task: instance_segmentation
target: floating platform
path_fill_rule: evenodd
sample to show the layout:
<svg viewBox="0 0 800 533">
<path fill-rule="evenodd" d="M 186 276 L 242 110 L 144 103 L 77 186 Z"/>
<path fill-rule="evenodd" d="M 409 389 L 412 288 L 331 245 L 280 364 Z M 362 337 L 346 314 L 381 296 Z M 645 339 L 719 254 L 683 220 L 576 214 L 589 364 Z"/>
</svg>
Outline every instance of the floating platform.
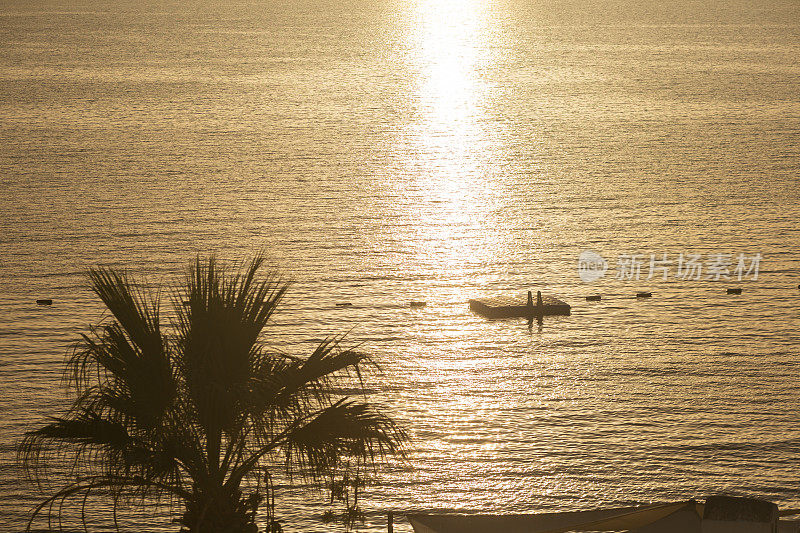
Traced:
<svg viewBox="0 0 800 533">
<path fill-rule="evenodd" d="M 470 310 L 488 318 L 497 318 L 551 316 L 567 316 L 571 314 L 571 309 L 570 305 L 550 295 L 543 295 L 540 302 L 529 297 L 504 297 L 473 299 L 469 300 Z"/>
</svg>

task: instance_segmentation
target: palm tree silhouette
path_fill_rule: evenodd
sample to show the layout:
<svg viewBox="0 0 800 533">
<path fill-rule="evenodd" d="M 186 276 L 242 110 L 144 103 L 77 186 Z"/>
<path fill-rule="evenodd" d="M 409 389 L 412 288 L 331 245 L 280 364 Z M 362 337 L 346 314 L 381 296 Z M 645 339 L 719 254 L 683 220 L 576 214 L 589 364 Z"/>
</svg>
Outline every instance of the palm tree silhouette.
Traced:
<svg viewBox="0 0 800 533">
<path fill-rule="evenodd" d="M 256 512 L 262 509 L 267 531 L 281 530 L 276 518 L 274 476 L 287 474 L 290 479 L 330 488 L 352 518 L 357 512 L 357 492 L 366 475 L 391 454 L 403 455 L 404 431 L 376 406 L 341 394 L 344 383 L 355 378 L 361 383 L 363 367 L 372 363 L 363 353 L 340 347 L 341 336 L 325 339 L 304 359 L 266 347 L 262 333 L 288 286 L 273 273 L 259 276 L 264 260 L 261 256 L 236 271 L 213 258 L 194 262 L 183 285 L 172 288 L 172 319 L 162 317 L 159 294 L 148 293 L 124 273 L 100 267 L 89 271 L 93 289 L 111 315 L 82 336 L 67 362 L 68 382 L 76 398 L 66 414 L 25 435 L 19 449 L 20 462 L 31 477 L 40 481 L 51 461 L 69 459 L 77 476 L 33 510 L 28 529 L 39 513 L 58 514 L 65 499 L 99 492 L 111 496 L 115 511 L 119 501 L 145 503 L 164 498 L 179 504 L 184 532 L 256 532 Z"/>
</svg>

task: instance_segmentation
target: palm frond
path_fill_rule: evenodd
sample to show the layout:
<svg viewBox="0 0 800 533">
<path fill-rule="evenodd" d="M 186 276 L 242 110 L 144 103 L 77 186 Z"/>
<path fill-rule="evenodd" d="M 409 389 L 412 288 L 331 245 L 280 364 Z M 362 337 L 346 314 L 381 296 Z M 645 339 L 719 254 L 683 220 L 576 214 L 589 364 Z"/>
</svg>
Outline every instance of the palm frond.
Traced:
<svg viewBox="0 0 800 533">
<path fill-rule="evenodd" d="M 153 487 L 152 483 L 139 477 L 131 476 L 97 475 L 81 477 L 62 488 L 47 498 L 34 508 L 26 526 L 26 532 L 31 530 L 33 523 L 42 511 L 48 508 L 48 522 L 52 522 L 53 515 L 60 515 L 60 510 L 53 510 L 58 501 L 62 503 L 69 498 L 83 494 L 82 502 L 84 506 L 89 495 L 94 491 L 104 489 L 111 493 L 116 502 L 123 491 L 130 490 L 135 494 L 139 489 Z M 191 499 L 191 493 L 168 484 L 156 484 L 157 488 L 166 493 L 184 500 Z M 85 515 L 82 519 L 85 523 Z"/>
<path fill-rule="evenodd" d="M 198 259 L 187 279 L 186 291 L 179 298 L 188 304 L 178 306 L 178 359 L 190 397 L 194 402 L 199 421 L 207 428 L 227 427 L 234 418 L 238 408 L 241 391 L 246 389 L 251 376 L 252 360 L 257 352 L 258 337 L 287 289 L 287 285 L 273 275 L 257 281 L 256 276 L 263 263 L 263 258 L 257 257 L 244 272 L 228 275 L 225 269 L 213 257 L 204 263 Z"/>
<path fill-rule="evenodd" d="M 332 403 L 335 386 L 355 374 L 362 381 L 361 367 L 366 364 L 372 364 L 368 356 L 360 351 L 340 349 L 341 337 L 332 337 L 322 341 L 307 359 L 291 358 L 271 355 L 254 358 L 252 373 L 248 391 L 250 394 L 246 406 L 254 423 L 258 426 L 262 422 L 271 426 L 278 418 L 292 419 Z"/>
<path fill-rule="evenodd" d="M 316 412 L 308 414 L 287 427 L 270 441 L 253 450 L 248 457 L 232 468 L 228 483 L 236 484 L 264 458 L 278 450 L 284 450 L 287 473 L 297 472 L 316 480 L 333 475 L 344 460 L 353 459 L 360 463 L 375 466 L 378 460 L 389 455 L 405 456 L 404 444 L 408 435 L 389 417 L 378 410 L 376 406 L 344 398 Z"/>
<path fill-rule="evenodd" d="M 287 462 L 295 465 L 301 469 L 310 468 L 314 475 L 328 475 L 344 458 L 354 458 L 373 463 L 377 458 L 392 454 L 403 454 L 401 443 L 407 438 L 405 434 L 392 419 L 380 412 L 372 405 L 343 399 L 317 413 L 313 418 L 287 435 Z"/>
<path fill-rule="evenodd" d="M 163 346 L 160 328 L 160 307 L 158 299 L 150 299 L 143 293 L 135 289 L 134 285 L 126 275 L 115 271 L 103 268 L 91 269 L 89 273 L 93 290 L 105 305 L 130 338 L 133 344 L 139 347 L 143 352 L 152 353 L 158 353 Z"/>
<path fill-rule="evenodd" d="M 19 457 L 29 477 L 41 485 L 42 476 L 49 465 L 55 462 L 72 465 L 73 473 L 83 477 L 90 476 L 98 478 L 135 480 L 136 491 L 129 491 L 129 497 L 151 494 L 173 493 L 183 491 L 185 471 L 175 451 L 175 442 L 142 440 L 130 435 L 123 424 L 112 422 L 96 413 L 86 411 L 74 418 L 55 418 L 48 424 L 36 430 L 28 432 L 18 450 Z M 131 485 L 115 487 L 121 492 L 115 497 L 121 496 Z"/>
<path fill-rule="evenodd" d="M 79 464 L 82 456 L 88 452 L 90 455 L 122 453 L 131 442 L 131 438 L 123 425 L 106 420 L 97 413 L 85 410 L 79 413 L 73 418 L 51 418 L 50 422 L 41 428 L 27 432 L 18 450 L 18 456 L 29 476 L 38 481 L 40 473 L 55 456 L 72 457 L 72 464 Z"/>
<path fill-rule="evenodd" d="M 75 346 L 67 365 L 68 372 L 79 393 L 83 393 L 83 401 L 96 401 L 97 397 L 90 393 L 85 395 L 92 376 L 103 388 L 114 390 L 116 399 L 126 398 L 127 402 L 124 408 L 120 402 L 115 403 L 121 412 L 142 428 L 157 429 L 175 397 L 177 384 L 169 353 L 169 346 L 160 329 L 158 301 L 148 299 L 137 292 L 132 281 L 122 274 L 103 269 L 97 269 L 90 272 L 94 290 L 110 311 L 114 320 L 92 329 L 89 335 L 84 334 Z"/>
</svg>

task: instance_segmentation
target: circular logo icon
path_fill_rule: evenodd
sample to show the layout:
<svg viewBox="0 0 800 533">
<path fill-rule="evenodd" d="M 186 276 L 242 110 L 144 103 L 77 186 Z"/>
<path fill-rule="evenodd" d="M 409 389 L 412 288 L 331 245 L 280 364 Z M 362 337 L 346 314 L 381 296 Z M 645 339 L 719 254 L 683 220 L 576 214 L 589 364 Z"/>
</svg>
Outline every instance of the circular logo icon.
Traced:
<svg viewBox="0 0 800 533">
<path fill-rule="evenodd" d="M 596 281 L 604 276 L 608 268 L 608 262 L 599 254 L 592 250 L 585 250 L 580 253 L 578 261 L 578 273 L 581 280 L 588 283 Z"/>
</svg>

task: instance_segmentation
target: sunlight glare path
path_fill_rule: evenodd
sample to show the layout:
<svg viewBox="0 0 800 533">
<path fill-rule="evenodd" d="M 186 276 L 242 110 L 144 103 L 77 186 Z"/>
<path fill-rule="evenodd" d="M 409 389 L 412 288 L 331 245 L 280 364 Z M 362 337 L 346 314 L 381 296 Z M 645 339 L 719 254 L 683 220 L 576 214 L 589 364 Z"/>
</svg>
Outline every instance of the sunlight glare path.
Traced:
<svg viewBox="0 0 800 533">
<path fill-rule="evenodd" d="M 423 0 L 414 5 L 413 28 L 409 33 L 408 56 L 416 81 L 414 98 L 417 119 L 409 124 L 405 142 L 417 160 L 409 163 L 414 187 L 427 198 L 426 224 L 419 227 L 426 234 L 416 241 L 424 244 L 414 251 L 417 260 L 436 270 L 456 270 L 466 272 L 488 258 L 492 249 L 497 250 L 496 234 L 485 230 L 498 203 L 505 152 L 502 142 L 503 128 L 491 115 L 494 89 L 486 78 L 493 67 L 496 52 L 489 46 L 492 29 L 491 13 L 486 0 Z"/>
</svg>

